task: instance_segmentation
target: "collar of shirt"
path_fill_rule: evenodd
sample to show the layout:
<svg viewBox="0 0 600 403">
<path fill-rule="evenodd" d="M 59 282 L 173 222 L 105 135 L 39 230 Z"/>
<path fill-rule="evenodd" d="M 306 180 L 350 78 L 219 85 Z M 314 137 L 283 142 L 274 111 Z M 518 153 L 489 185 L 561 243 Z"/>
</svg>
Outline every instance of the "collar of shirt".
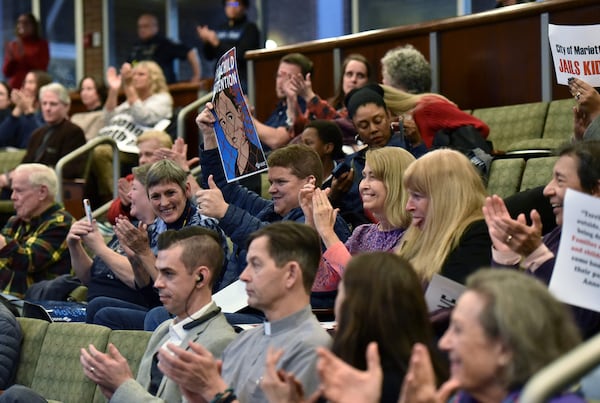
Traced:
<svg viewBox="0 0 600 403">
<path fill-rule="evenodd" d="M 169 339 L 165 342 L 163 346 L 165 346 L 169 343 L 180 346 L 189 331 L 184 329 L 184 325 L 193 321 L 194 320 L 199 318 L 207 312 L 212 303 L 212 300 L 210 303 L 204 306 L 199 310 L 182 320 L 176 323 L 175 323 L 174 319 L 169 325 Z"/>
</svg>

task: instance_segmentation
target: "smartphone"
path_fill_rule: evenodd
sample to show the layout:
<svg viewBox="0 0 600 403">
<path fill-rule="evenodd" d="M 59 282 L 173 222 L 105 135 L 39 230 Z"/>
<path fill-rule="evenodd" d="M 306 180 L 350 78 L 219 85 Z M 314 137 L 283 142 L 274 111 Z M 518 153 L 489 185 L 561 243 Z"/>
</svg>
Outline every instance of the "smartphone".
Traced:
<svg viewBox="0 0 600 403">
<path fill-rule="evenodd" d="M 347 172 L 351 169 L 350 165 L 345 162 L 342 162 L 336 166 L 332 172 L 333 177 L 338 178 L 343 174 Z"/>
<path fill-rule="evenodd" d="M 83 204 L 86 216 L 90 224 L 92 224 L 93 220 L 92 212 L 90 203 L 89 199 L 84 199 L 83 202 Z"/>
</svg>

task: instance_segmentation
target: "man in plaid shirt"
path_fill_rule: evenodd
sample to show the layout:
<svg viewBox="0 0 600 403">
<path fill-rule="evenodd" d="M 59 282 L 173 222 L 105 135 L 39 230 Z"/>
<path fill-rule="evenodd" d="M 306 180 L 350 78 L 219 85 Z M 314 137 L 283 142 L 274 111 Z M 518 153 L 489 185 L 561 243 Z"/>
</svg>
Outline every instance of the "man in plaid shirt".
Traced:
<svg viewBox="0 0 600 403">
<path fill-rule="evenodd" d="M 11 196 L 16 214 L 10 218 L 0 233 L 0 291 L 22 298 L 30 285 L 36 282 L 53 278 L 70 272 L 70 257 L 66 242 L 66 236 L 74 219 L 55 199 L 57 188 L 57 178 L 53 169 L 45 165 L 33 163 L 19 165 L 11 174 Z"/>
</svg>

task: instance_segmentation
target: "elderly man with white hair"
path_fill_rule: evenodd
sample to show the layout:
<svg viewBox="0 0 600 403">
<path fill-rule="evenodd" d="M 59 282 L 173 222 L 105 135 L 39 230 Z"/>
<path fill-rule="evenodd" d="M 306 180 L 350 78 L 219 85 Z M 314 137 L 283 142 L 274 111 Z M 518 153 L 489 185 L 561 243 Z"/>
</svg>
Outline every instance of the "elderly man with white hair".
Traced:
<svg viewBox="0 0 600 403">
<path fill-rule="evenodd" d="M 8 221 L 0 233 L 0 291 L 20 297 L 23 297 L 28 287 L 33 283 L 69 273 L 70 269 L 70 258 L 66 242 L 66 237 L 74 219 L 55 199 L 57 188 L 57 178 L 54 170 L 44 164 L 20 164 L 11 174 L 11 197 L 16 213 Z"/>
</svg>

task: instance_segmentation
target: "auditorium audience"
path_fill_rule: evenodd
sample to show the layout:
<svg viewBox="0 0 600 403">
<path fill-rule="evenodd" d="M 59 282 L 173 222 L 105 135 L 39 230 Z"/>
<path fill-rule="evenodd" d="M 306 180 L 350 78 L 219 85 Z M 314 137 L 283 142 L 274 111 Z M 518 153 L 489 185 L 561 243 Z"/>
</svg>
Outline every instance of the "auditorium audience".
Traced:
<svg viewBox="0 0 600 403">
<path fill-rule="evenodd" d="M 411 262 L 422 282 L 426 285 L 435 273 L 464 284 L 467 276 L 483 266 L 488 266 L 491 258 L 491 242 L 483 215 L 482 210 L 486 195 L 482 180 L 469 160 L 457 150 L 441 149 L 430 152 L 409 165 L 404 174 L 403 185 L 408 193 L 406 208 L 412 217 L 412 223 L 404 235 L 398 253 Z"/>
<path fill-rule="evenodd" d="M 600 195 L 600 141 L 584 141 L 565 146 L 558 152 L 559 158 L 554 166 L 552 179 L 544 189 L 544 195 L 548 197 L 553 208 L 557 227 L 549 233 L 542 237 L 542 227 L 539 213 L 534 209 L 530 213 L 532 224 L 526 224 L 524 213 L 515 219 L 510 216 L 502 199 L 495 195 L 487 198 L 483 210 L 493 245 L 491 249 L 493 259 L 496 264 L 503 266 L 523 267 L 531 274 L 546 284 L 550 282 L 560 241 L 563 222 L 563 207 L 566 190 L 570 189 L 596 196 Z M 584 338 L 588 338 L 600 332 L 600 313 L 579 307 L 571 306 L 575 320 Z"/>
<path fill-rule="evenodd" d="M 191 342 L 201 344 L 209 353 L 219 357 L 227 346 L 237 336 L 233 329 L 227 322 L 219 307 L 212 301 L 211 292 L 222 266 L 224 256 L 220 244 L 220 235 L 205 228 L 191 226 L 176 231 L 170 230 L 163 233 L 158 237 L 158 253 L 156 265 L 158 273 L 154 284 L 162 298 L 166 309 L 174 316 L 172 320 L 167 320 L 153 332 L 141 361 L 137 377 L 135 381 L 129 366 L 113 344 L 109 344 L 107 354 L 97 350 L 93 345 L 81 349 L 80 361 L 86 376 L 99 385 L 105 397 L 113 401 L 140 402 L 154 400 L 169 402 L 182 402 L 182 392 L 177 384 L 159 371 L 157 355 L 163 349 L 168 349 L 171 344 L 187 351 Z"/>
<path fill-rule="evenodd" d="M 81 128 L 70 122 L 68 116 L 71 100 L 68 92 L 64 86 L 58 83 L 50 83 L 40 89 L 40 101 L 42 113 L 46 124 L 33 132 L 27 146 L 26 152 L 21 163 L 41 163 L 53 168 L 60 159 L 72 151 L 85 144 L 85 137 Z M 64 165 L 63 178 L 71 179 L 83 176 L 86 156 L 85 154 Z M 10 173 L 0 174 L 0 187 L 8 187 Z"/>
<path fill-rule="evenodd" d="M 114 228 L 120 244 L 128 258 L 134 270 L 135 280 L 135 286 L 150 299 L 156 296 L 153 286 L 157 273 L 155 266 L 156 257 L 150 241 L 153 237 L 169 229 L 180 229 L 187 226 L 200 226 L 214 230 L 220 234 L 222 248 L 227 258 L 229 249 L 225 236 L 214 219 L 201 214 L 195 204 L 191 199 L 190 187 L 187 183 L 187 174 L 176 163 L 169 159 L 161 159 L 152 165 L 147 174 L 146 190 L 156 217 L 154 228 L 149 239 L 148 232 L 148 226 L 144 224 L 137 226 L 124 217 L 117 218 Z M 98 310 L 93 319 L 94 323 L 104 325 L 113 329 L 143 329 L 145 315 L 148 310 L 146 306 L 136 306 L 111 298 L 99 297 L 94 300 L 99 306 L 106 306 Z M 224 269 L 229 268 L 228 263 L 229 259 L 225 259 Z M 217 286 L 222 279 L 215 279 Z M 169 319 L 167 314 L 164 319 Z"/>
<path fill-rule="evenodd" d="M 224 349 L 236 337 L 235 333 L 211 298 L 211 288 L 223 262 L 223 252 L 220 247 L 218 234 L 204 228 L 190 227 L 177 231 L 167 231 L 159 236 L 157 266 L 159 273 L 155 284 L 164 298 L 165 307 L 174 315 L 173 319 L 165 322 L 151 335 L 140 363 L 130 363 L 139 367 L 135 380 L 128 361 L 113 343 L 109 343 L 105 352 L 94 345 L 80 346 L 80 363 L 85 376 L 98 385 L 99 389 L 106 398 L 114 402 L 143 402 L 154 401 L 174 403 L 183 401 L 178 385 L 159 371 L 157 367 L 157 353 L 167 342 L 186 350 L 190 341 L 200 343 L 212 354 L 220 356 Z M 6 391 L 0 400 L 16 402 L 46 402 L 43 398 L 32 389 L 20 385 Z"/>
<path fill-rule="evenodd" d="M 196 193 L 197 201 L 202 213 L 218 220 L 219 225 L 230 238 L 234 245 L 233 255 L 237 259 L 239 271 L 245 266 L 247 246 L 246 241 L 249 234 L 265 225 L 279 221 L 289 221 L 304 222 L 306 218 L 299 204 L 299 193 L 303 186 L 309 183 L 319 186 L 322 182 L 322 165 L 318 154 L 307 146 L 302 144 L 295 144 L 273 151 L 268 158 L 268 176 L 270 184 L 269 190 L 272 200 L 265 199 L 234 182 L 227 183 L 217 148 L 217 142 L 213 128 L 215 120 L 212 103 L 208 103 L 206 107 L 198 116 L 196 120 L 203 136 L 204 149 L 200 156 L 203 177 L 202 184 L 204 189 Z M 322 277 L 323 271 L 319 270 L 313 289 L 314 292 L 335 291 L 328 286 L 332 283 Z M 341 217 L 336 217 L 335 230 L 341 240 L 345 241 L 350 234 L 348 227 Z M 332 304 L 331 297 L 320 300 L 313 294 L 313 307 L 325 307 Z M 229 282 L 238 279 L 236 274 Z"/>
<path fill-rule="evenodd" d="M 402 133 L 393 133 L 391 126 L 390 115 L 383 97 L 383 91 L 380 85 L 370 84 L 351 91 L 346 98 L 346 104 L 349 114 L 358 132 L 359 139 L 367 146 L 346 157 L 344 163 L 352 169 L 333 180 L 329 196 L 334 207 L 339 208 L 341 216 L 353 227 L 375 221 L 363 208 L 360 197 L 359 188 L 360 176 L 364 168 L 366 150 L 389 146 L 407 148 L 416 158 L 425 153 L 426 149 L 418 135 L 406 141 Z"/>
<path fill-rule="evenodd" d="M 372 251 L 393 251 L 399 244 L 401 238 L 411 221 L 410 215 L 406 209 L 407 193 L 402 185 L 402 177 L 407 168 L 415 159 L 409 152 L 397 147 L 384 147 L 379 149 L 369 150 L 366 154 L 366 161 L 359 187 L 360 195 L 364 208 L 369 210 L 378 223 L 364 224 L 355 228 L 352 234 L 344 244 L 333 231 L 332 220 L 336 214 L 327 197 L 327 192 L 307 185 L 301 192 L 301 197 L 306 197 L 300 201 L 308 221 L 314 224 L 326 248 L 323 255 L 324 260 L 334 273 L 332 277 L 343 277 L 345 267 L 352 255 Z"/>
<path fill-rule="evenodd" d="M 562 305 L 538 282 L 520 273 L 509 271 L 481 270 L 469 278 L 466 291 L 459 299 L 453 313 L 450 327 L 438 344 L 439 348 L 449 353 L 451 374 L 450 379 L 437 389 L 436 376 L 432 368 L 428 348 L 420 343 L 415 344 L 407 373 L 405 377 L 399 403 L 428 402 L 434 403 L 455 402 L 486 402 L 497 403 L 518 401 L 523 387 L 535 373 L 576 346 L 580 338 L 572 319 Z M 367 371 L 360 371 L 350 367 L 325 349 L 319 349 L 318 367 L 325 397 L 332 403 L 355 401 L 366 403 L 379 401 L 382 378 L 382 370 L 376 346 L 373 342 L 367 349 Z M 559 403 L 584 403 L 584 399 L 574 393 L 564 392 L 551 397 L 549 401 Z"/>
<path fill-rule="evenodd" d="M 304 224 L 287 221 L 263 226 L 248 237 L 248 264 L 239 277 L 246 285 L 249 305 L 262 311 L 267 319 L 264 323 L 243 332 L 226 348 L 221 358 L 222 365 L 200 344 L 190 342 L 190 352 L 170 344 L 159 351 L 159 368 L 165 375 L 179 384 L 183 394 L 189 402 L 225 401 L 264 402 L 266 398 L 260 384 L 264 373 L 268 347 L 283 349 L 279 368 L 295 375 L 308 394 L 313 393 L 318 388 L 318 378 L 315 367 L 317 347 L 328 347 L 331 339 L 311 311 L 309 296 L 320 258 L 320 240 L 315 230 Z"/>
<path fill-rule="evenodd" d="M 8 80 L 10 87 L 15 89 L 21 88 L 28 72 L 35 70 L 47 71 L 50 58 L 48 42 L 42 38 L 40 26 L 35 16 L 30 13 L 19 15 L 16 23 L 15 32 L 16 38 L 5 44 L 5 48 L 3 68 L 3 74 Z"/>
<path fill-rule="evenodd" d="M 371 252 L 354 256 L 348 266 L 341 283 L 335 307 L 337 323 L 330 353 L 348 365 L 360 370 L 366 370 L 365 350 L 370 343 L 377 343 L 378 353 L 381 357 L 383 380 L 377 393 L 381 396 L 378 400 L 383 403 L 398 403 L 401 386 L 410 361 L 412 346 L 416 343 L 427 346 L 432 354 L 436 377 L 440 383 L 447 378 L 447 370 L 434 346 L 434 341 L 420 282 L 409 263 L 396 255 L 384 252 Z M 277 360 L 285 351 L 272 351 L 267 357 L 267 366 L 260 385 L 271 402 L 296 402 L 288 380 L 293 380 L 293 374 L 276 369 Z"/>
<path fill-rule="evenodd" d="M 10 113 L 0 124 L 0 147 L 11 147 L 23 149 L 26 148 L 33 132 L 38 128 L 44 125 L 44 118 L 40 108 L 39 95 L 39 89 L 53 81 L 51 77 L 47 72 L 37 70 L 27 73 L 22 87 L 16 88 L 13 87 L 10 93 L 10 97 L 13 107 Z"/>
</svg>

